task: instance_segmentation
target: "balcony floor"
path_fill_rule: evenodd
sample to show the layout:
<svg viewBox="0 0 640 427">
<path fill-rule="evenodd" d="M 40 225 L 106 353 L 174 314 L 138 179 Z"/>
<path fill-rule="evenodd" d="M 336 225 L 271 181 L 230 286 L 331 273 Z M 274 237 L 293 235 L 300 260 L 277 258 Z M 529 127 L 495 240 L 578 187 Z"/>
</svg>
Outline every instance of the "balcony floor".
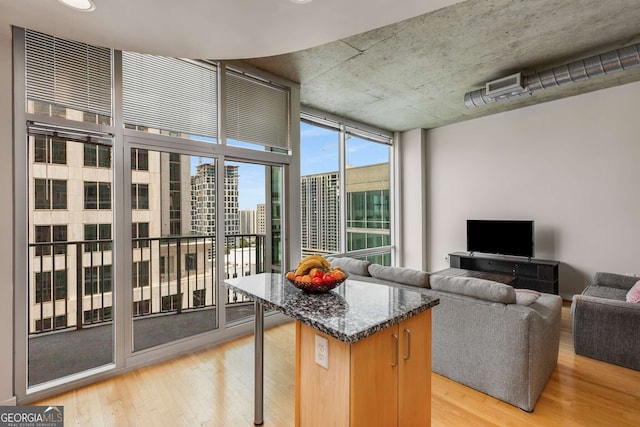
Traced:
<svg viewBox="0 0 640 427">
<path fill-rule="evenodd" d="M 113 332 L 112 323 L 78 329 L 33 336 L 29 340 L 28 384 L 32 386 L 108 364 L 113 362 Z M 215 308 L 199 310 L 161 316 L 137 318 L 134 322 L 134 344 L 137 351 L 178 340 L 215 329 Z M 253 303 L 231 305 L 226 308 L 227 323 L 233 323 L 248 317 L 253 320 L 254 308 Z"/>
</svg>

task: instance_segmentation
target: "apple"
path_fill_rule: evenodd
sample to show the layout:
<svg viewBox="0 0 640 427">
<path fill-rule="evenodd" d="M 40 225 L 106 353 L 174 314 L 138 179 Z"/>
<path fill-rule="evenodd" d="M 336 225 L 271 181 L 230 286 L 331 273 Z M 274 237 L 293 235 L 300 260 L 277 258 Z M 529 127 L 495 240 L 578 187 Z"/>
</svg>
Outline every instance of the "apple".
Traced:
<svg viewBox="0 0 640 427">
<path fill-rule="evenodd" d="M 322 280 L 325 284 L 330 285 L 335 285 L 336 281 L 332 274 L 328 273 L 327 273 L 323 276 Z"/>
</svg>

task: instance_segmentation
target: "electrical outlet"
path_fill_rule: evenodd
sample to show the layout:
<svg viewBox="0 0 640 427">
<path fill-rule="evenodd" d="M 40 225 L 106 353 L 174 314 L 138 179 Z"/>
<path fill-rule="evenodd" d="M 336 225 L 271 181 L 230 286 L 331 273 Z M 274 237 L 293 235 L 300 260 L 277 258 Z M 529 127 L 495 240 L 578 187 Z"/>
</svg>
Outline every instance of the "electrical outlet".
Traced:
<svg viewBox="0 0 640 427">
<path fill-rule="evenodd" d="M 328 339 L 323 337 L 319 335 L 315 335 L 315 363 L 327 369 L 329 368 L 329 346 Z"/>
</svg>

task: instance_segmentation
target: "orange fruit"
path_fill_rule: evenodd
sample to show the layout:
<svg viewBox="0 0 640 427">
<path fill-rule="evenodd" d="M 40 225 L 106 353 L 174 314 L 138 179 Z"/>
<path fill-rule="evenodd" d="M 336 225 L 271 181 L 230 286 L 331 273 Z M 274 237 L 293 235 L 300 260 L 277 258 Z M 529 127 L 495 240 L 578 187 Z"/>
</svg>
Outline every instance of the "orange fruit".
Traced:
<svg viewBox="0 0 640 427">
<path fill-rule="evenodd" d="M 285 277 L 289 280 L 290 280 L 294 281 L 296 277 L 295 272 L 291 271 L 290 271 L 286 273 Z"/>
<path fill-rule="evenodd" d="M 312 277 L 309 275 L 304 275 L 303 277 L 302 275 L 301 281 L 304 283 L 311 283 L 312 281 Z"/>
<path fill-rule="evenodd" d="M 332 276 L 337 280 L 342 280 L 345 278 L 345 274 L 341 271 L 339 270 L 335 270 L 332 272 Z"/>
</svg>

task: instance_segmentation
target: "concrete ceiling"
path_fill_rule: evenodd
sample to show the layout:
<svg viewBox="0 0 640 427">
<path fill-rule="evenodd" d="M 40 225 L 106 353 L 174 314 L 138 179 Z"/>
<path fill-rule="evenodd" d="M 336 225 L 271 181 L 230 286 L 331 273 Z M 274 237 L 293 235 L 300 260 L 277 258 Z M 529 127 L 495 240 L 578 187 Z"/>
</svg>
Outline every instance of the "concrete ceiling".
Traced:
<svg viewBox="0 0 640 427">
<path fill-rule="evenodd" d="M 637 0 L 468 0 L 463 2 L 390 25 L 298 52 L 245 61 L 253 66 L 301 83 L 301 104 L 390 130 L 400 131 L 418 128 L 432 128 L 512 109 L 635 81 L 640 79 L 640 67 L 536 92 L 531 96 L 470 109 L 466 108 L 463 101 L 465 93 L 483 87 L 486 82 L 520 71 L 529 74 L 614 49 L 640 42 L 640 8 Z"/>
<path fill-rule="evenodd" d="M 0 32 L 14 25 L 69 39 L 112 48 L 167 56 L 214 59 L 245 59 L 248 64 L 301 84 L 301 100 L 304 105 L 394 131 L 436 127 L 503 111 L 639 80 L 640 67 L 633 69 L 537 92 L 532 96 L 471 109 L 464 107 L 464 93 L 483 87 L 486 82 L 520 71 L 527 74 L 603 52 L 640 42 L 640 8 L 637 0 L 393 0 L 316 0 L 303 4 L 295 4 L 290 0 L 93 0 L 97 9 L 90 13 L 78 12 L 61 5 L 57 0 L 0 0 Z"/>
</svg>

